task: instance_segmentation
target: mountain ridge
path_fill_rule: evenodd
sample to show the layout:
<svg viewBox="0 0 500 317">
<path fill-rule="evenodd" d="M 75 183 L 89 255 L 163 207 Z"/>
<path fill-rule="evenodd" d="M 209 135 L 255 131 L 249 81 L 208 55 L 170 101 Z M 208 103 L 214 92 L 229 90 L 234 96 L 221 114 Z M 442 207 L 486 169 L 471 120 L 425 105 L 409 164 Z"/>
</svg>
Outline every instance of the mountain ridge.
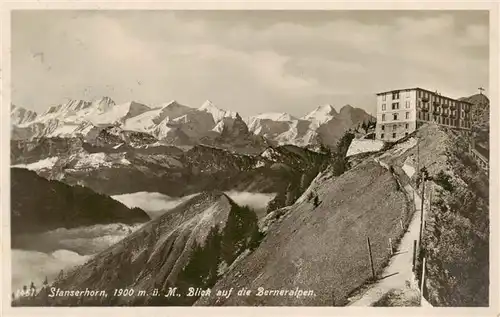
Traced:
<svg viewBox="0 0 500 317">
<path fill-rule="evenodd" d="M 118 222 L 129 224 L 146 222 L 151 219 L 144 211 L 138 208 L 131 209 L 109 197 L 94 192 L 90 189 L 80 186 L 71 186 L 55 180 L 48 180 L 36 174 L 35 172 L 20 168 L 11 168 L 11 209 L 12 221 L 11 228 L 13 237 L 19 234 L 45 231 L 58 228 L 72 228 L 97 224 L 106 224 Z"/>
<path fill-rule="evenodd" d="M 43 305 L 66 306 L 75 304 L 86 305 L 120 305 L 155 306 L 192 305 L 199 296 L 177 296 L 168 297 L 164 296 L 172 285 L 176 285 L 181 293 L 187 293 L 189 287 L 210 288 L 215 282 L 241 254 L 256 247 L 260 241 L 259 229 L 255 213 L 250 209 L 239 206 L 222 192 L 211 191 L 197 195 L 156 219 L 151 221 L 119 242 L 98 254 L 87 262 L 62 276 L 51 285 L 63 289 L 73 288 L 77 285 L 89 288 L 107 290 L 111 296 L 101 297 L 60 297 L 51 299 L 42 291 L 36 300 Z M 150 295 L 156 288 L 162 296 L 150 296 L 133 297 L 112 295 L 115 288 L 121 288 L 125 283 L 131 288 L 144 290 Z"/>
</svg>

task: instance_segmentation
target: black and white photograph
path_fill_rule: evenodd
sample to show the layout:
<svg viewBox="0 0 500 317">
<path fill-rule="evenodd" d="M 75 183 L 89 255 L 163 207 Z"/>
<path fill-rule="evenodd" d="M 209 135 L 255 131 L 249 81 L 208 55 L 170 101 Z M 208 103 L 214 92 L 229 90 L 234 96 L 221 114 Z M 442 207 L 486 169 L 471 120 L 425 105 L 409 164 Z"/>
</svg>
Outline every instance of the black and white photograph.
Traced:
<svg viewBox="0 0 500 317">
<path fill-rule="evenodd" d="M 8 235 L 10 292 L 4 290 L 4 304 L 14 311 L 29 307 L 203 306 L 330 307 L 494 307 L 493 273 L 490 233 L 490 176 L 490 149 L 490 100 L 498 101 L 491 77 L 491 35 L 492 10 L 415 9 L 395 10 L 292 10 L 70 9 L 10 10 L 9 99 L 2 102 L 4 131 L 2 150 L 11 153 L 1 167 L 10 189 L 2 188 L 2 198 L 9 199 L 9 210 L 3 210 L 2 236 Z"/>
</svg>

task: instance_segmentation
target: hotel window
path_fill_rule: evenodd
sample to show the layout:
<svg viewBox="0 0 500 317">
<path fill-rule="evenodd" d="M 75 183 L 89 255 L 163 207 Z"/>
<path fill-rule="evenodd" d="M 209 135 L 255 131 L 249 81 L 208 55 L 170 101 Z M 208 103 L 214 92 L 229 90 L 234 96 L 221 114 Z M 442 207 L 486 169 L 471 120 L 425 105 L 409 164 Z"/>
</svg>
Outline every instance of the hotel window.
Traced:
<svg viewBox="0 0 500 317">
<path fill-rule="evenodd" d="M 393 101 L 395 99 L 399 99 L 399 92 L 394 92 L 393 91 L 392 96 Z"/>
<path fill-rule="evenodd" d="M 391 130 L 396 131 L 397 127 L 396 125 L 393 125 L 393 129 Z"/>
<path fill-rule="evenodd" d="M 410 91 L 406 91 L 405 96 L 406 94 L 406 98 L 410 98 Z"/>
<path fill-rule="evenodd" d="M 408 112 L 406 112 L 405 117 L 407 119 L 409 119 L 410 115 L 410 113 Z"/>
<path fill-rule="evenodd" d="M 396 133 L 393 133 L 392 136 L 392 138 L 396 138 Z"/>
<path fill-rule="evenodd" d="M 386 94 L 383 94 L 382 96 L 382 100 L 385 101 L 386 99 Z"/>
<path fill-rule="evenodd" d="M 398 114 L 393 114 L 393 120 L 398 120 Z"/>
<path fill-rule="evenodd" d="M 409 128 L 409 124 L 407 122 L 405 125 L 405 129 L 408 129 Z"/>
<path fill-rule="evenodd" d="M 382 132 L 381 137 L 381 139 L 384 139 L 384 134 Z"/>
<path fill-rule="evenodd" d="M 382 121 L 385 121 L 385 114 L 382 114 Z"/>
<path fill-rule="evenodd" d="M 405 107 L 408 108 L 410 108 L 410 101 L 406 101 L 405 103 Z"/>
<path fill-rule="evenodd" d="M 381 125 L 381 130 L 384 131 L 385 130 L 385 126 L 383 125 Z"/>
<path fill-rule="evenodd" d="M 392 103 L 392 110 L 400 109 L 399 108 L 399 102 L 394 102 L 396 103 Z"/>
<path fill-rule="evenodd" d="M 386 109 L 386 104 L 382 104 L 382 111 L 385 111 Z"/>
</svg>

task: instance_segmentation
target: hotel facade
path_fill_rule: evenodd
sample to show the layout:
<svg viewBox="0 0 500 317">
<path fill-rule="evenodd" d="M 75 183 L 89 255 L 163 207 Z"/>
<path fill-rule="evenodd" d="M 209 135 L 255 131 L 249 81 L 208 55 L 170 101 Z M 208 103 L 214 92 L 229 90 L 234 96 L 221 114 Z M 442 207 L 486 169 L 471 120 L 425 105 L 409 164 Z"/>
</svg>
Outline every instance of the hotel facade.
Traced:
<svg viewBox="0 0 500 317">
<path fill-rule="evenodd" d="M 414 131 L 425 122 L 432 122 L 468 133 L 472 127 L 471 118 L 471 103 L 444 96 L 438 93 L 420 88 L 411 88 L 382 92 L 377 94 L 377 122 L 375 131 L 376 135 L 374 138 L 385 141 L 395 141 L 406 136 Z"/>
</svg>

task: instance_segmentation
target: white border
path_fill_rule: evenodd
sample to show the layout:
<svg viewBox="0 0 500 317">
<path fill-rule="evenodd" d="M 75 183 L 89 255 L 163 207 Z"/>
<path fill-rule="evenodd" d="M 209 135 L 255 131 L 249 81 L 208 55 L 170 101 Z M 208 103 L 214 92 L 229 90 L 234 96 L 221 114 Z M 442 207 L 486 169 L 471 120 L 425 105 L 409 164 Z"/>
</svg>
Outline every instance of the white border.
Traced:
<svg viewBox="0 0 500 317">
<path fill-rule="evenodd" d="M 10 277 L 10 180 L 10 52 L 10 11 L 16 9 L 34 9 L 38 10 L 55 9 L 93 9 L 158 10 L 162 9 L 179 10 L 238 10 L 242 9 L 265 10 L 417 10 L 490 10 L 490 83 L 489 92 L 491 108 L 490 119 L 491 136 L 500 136 L 500 126 L 494 123 L 500 122 L 500 111 L 498 107 L 499 35 L 498 3 L 494 1 L 487 2 L 475 1 L 462 2 L 452 1 L 441 2 L 427 1 L 414 2 L 410 1 L 374 1 L 370 2 L 364 1 L 337 2 L 257 1 L 250 2 L 232 1 L 121 2 L 117 0 L 107 1 L 33 1 L 3 2 L 1 8 L 1 76 L 2 84 L 0 92 L 2 94 L 0 134 L 0 188 L 2 259 L 2 296 L 0 300 L 2 304 L 1 316 L 86 316 L 90 315 L 123 316 L 151 315 L 162 316 L 190 316 L 200 314 L 204 316 L 256 316 L 285 314 L 291 316 L 441 316 L 449 314 L 453 316 L 500 316 L 499 299 L 500 293 L 498 285 L 499 277 L 498 271 L 499 237 L 498 229 L 499 221 L 497 196 L 493 193 L 499 193 L 500 178 L 498 172 L 499 141 L 493 139 L 490 143 L 490 271 L 490 308 L 368 308 L 346 307 L 213 307 L 98 307 L 40 308 L 10 307 L 11 282 Z"/>
</svg>

